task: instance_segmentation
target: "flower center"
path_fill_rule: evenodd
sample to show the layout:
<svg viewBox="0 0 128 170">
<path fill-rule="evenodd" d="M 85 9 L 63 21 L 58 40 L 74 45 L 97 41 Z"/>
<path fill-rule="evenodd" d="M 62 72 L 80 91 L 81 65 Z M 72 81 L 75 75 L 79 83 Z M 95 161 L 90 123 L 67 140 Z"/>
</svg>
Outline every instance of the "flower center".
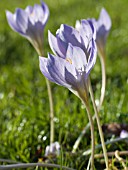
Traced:
<svg viewBox="0 0 128 170">
<path fill-rule="evenodd" d="M 66 61 L 70 63 L 71 64 L 72 64 L 72 60 L 70 58 L 66 58 Z"/>
</svg>

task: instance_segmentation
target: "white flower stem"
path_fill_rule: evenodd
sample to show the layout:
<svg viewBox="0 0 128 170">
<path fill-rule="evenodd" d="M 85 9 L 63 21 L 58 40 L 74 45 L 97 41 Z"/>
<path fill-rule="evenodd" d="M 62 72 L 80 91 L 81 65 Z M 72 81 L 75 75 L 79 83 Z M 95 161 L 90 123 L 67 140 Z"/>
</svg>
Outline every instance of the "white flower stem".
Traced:
<svg viewBox="0 0 128 170">
<path fill-rule="evenodd" d="M 101 71 L 102 69 L 102 81 L 101 94 L 98 107 L 97 108 L 98 112 L 99 112 L 103 103 L 104 98 L 105 96 L 106 82 L 106 68 L 105 57 L 106 59 L 105 53 L 102 52 L 102 54 L 100 53 Z M 82 131 L 78 137 L 74 145 L 73 144 L 73 148 L 72 152 L 75 153 L 81 141 L 81 140 L 86 133 L 90 126 L 90 122 L 88 122 L 88 123 Z M 94 121 L 96 117 L 95 115 L 92 117 L 93 121 Z"/>
<path fill-rule="evenodd" d="M 105 57 L 106 59 L 105 55 L 101 54 L 100 55 L 101 68 L 102 72 L 102 80 L 101 93 L 100 99 L 98 107 L 98 111 L 99 111 L 101 107 L 104 100 L 105 95 L 106 83 L 106 68 Z"/>
<path fill-rule="evenodd" d="M 98 113 L 97 107 L 96 106 L 93 92 L 91 84 L 91 82 L 89 82 L 89 87 L 91 98 L 93 105 L 94 109 L 97 122 L 99 132 L 101 140 L 102 147 L 105 160 L 106 168 L 106 170 L 109 170 L 108 159 L 107 152 L 104 140 L 103 132 L 101 126 L 100 119 Z"/>
<path fill-rule="evenodd" d="M 54 115 L 53 102 L 52 92 L 50 82 L 46 77 L 46 81 L 48 93 L 49 98 L 50 112 L 50 143 L 51 145 L 54 141 Z"/>
<path fill-rule="evenodd" d="M 86 97 L 82 97 L 83 95 L 80 96 L 80 97 L 82 101 L 85 105 L 88 117 L 90 123 L 91 135 L 91 170 L 95 169 L 94 168 L 94 159 L 95 145 L 94 129 L 94 126 L 91 113 L 90 110 L 89 104 L 87 98 Z"/>
<path fill-rule="evenodd" d="M 52 93 L 50 81 L 46 78 L 45 77 L 47 87 L 49 100 L 50 114 L 50 143 L 51 145 L 54 141 L 54 132 L 55 134 L 54 129 L 54 115 L 53 100 Z M 43 50 L 42 52 L 40 49 L 39 54 L 40 56 L 44 56 Z"/>
</svg>

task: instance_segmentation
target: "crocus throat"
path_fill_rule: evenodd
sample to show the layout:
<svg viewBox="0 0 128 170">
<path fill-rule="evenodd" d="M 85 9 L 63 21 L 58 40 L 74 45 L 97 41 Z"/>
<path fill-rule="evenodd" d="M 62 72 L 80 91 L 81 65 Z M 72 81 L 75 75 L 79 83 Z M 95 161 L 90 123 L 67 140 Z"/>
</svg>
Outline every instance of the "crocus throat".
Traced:
<svg viewBox="0 0 128 170">
<path fill-rule="evenodd" d="M 72 60 L 70 58 L 66 58 L 66 61 L 70 63 L 71 64 L 72 64 Z"/>
<path fill-rule="evenodd" d="M 34 12 L 33 11 L 30 15 L 30 16 L 34 16 Z"/>
</svg>

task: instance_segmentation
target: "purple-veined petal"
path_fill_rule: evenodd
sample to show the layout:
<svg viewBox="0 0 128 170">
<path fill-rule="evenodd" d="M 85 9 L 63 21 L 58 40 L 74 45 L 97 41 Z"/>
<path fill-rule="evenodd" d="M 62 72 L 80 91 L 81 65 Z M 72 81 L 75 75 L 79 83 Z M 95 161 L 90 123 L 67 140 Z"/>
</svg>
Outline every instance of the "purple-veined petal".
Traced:
<svg viewBox="0 0 128 170">
<path fill-rule="evenodd" d="M 99 22 L 99 25 L 104 25 L 105 28 L 108 32 L 111 27 L 111 21 L 110 17 L 107 12 L 104 8 L 102 8 L 98 22 Z"/>
<path fill-rule="evenodd" d="M 92 39 L 92 36 L 95 41 L 96 37 L 96 30 L 92 22 L 89 21 L 91 20 L 81 20 L 82 27 L 84 30 L 89 39 Z"/>
<path fill-rule="evenodd" d="M 15 14 L 13 14 L 9 11 L 6 11 L 6 16 L 9 24 L 11 28 L 15 31 L 20 33 L 21 35 L 23 33 L 19 27 L 17 25 L 16 20 L 15 22 L 16 18 Z"/>
<path fill-rule="evenodd" d="M 59 38 L 63 41 L 67 43 L 70 43 L 74 46 L 79 46 L 77 45 L 81 46 L 81 38 L 78 31 L 72 27 L 67 25 L 62 24 L 60 27 L 60 28 L 57 32 L 57 36 L 59 36 Z"/>
<path fill-rule="evenodd" d="M 67 83 L 71 85 L 72 86 L 68 88 L 70 89 L 77 90 L 77 81 L 76 74 L 77 76 L 76 72 L 74 76 L 71 71 L 72 70 L 69 71 L 66 67 L 65 70 L 65 79 Z M 75 70 L 74 70 L 75 72 L 77 71 Z"/>
<path fill-rule="evenodd" d="M 90 50 L 90 55 L 88 59 L 88 63 L 86 69 L 86 73 L 89 74 L 94 65 L 95 65 L 97 56 L 97 50 L 95 41 L 93 40 L 92 42 L 93 46 Z"/>
<path fill-rule="evenodd" d="M 45 25 L 48 19 L 49 15 L 49 9 L 47 5 L 42 1 L 41 5 L 42 3 L 43 12 L 44 10 L 44 16 L 43 21 L 42 21 L 44 25 Z"/>
<path fill-rule="evenodd" d="M 81 70 L 81 72 L 84 68 L 85 65 L 86 67 L 87 61 L 84 51 L 79 47 L 75 46 L 73 46 L 69 43 L 66 56 L 66 59 L 69 59 L 69 62 L 71 62 L 77 70 Z"/>
<path fill-rule="evenodd" d="M 51 76 L 48 71 L 47 65 L 48 59 L 44 57 L 41 57 L 40 55 L 39 60 L 39 66 L 41 71 L 43 75 L 49 79 L 50 81 L 55 82 L 53 78 Z"/>
<path fill-rule="evenodd" d="M 90 19 L 90 22 L 95 25 L 96 31 L 97 32 L 96 39 L 97 45 L 100 52 L 101 53 L 103 54 L 104 53 L 104 49 L 106 44 L 106 40 L 109 33 L 109 31 L 111 27 L 111 20 L 107 12 L 103 7 L 102 9 L 98 20 L 92 19 Z"/>
<path fill-rule="evenodd" d="M 68 43 L 60 39 L 61 38 L 57 35 L 56 34 L 57 43 L 60 50 L 62 54 L 62 56 L 60 57 L 65 58 L 66 56 L 66 52 L 68 47 Z"/>
<path fill-rule="evenodd" d="M 41 24 L 44 18 L 44 13 L 43 9 L 40 5 L 36 4 L 35 4 L 32 11 L 29 15 L 29 19 L 33 25 L 37 23 L 35 22 L 41 22 Z"/>
<path fill-rule="evenodd" d="M 28 14 L 29 15 L 32 13 L 33 9 L 33 7 L 31 6 L 27 6 L 25 9 L 25 10 Z"/>
<path fill-rule="evenodd" d="M 17 8 L 16 11 L 16 22 L 18 26 L 24 34 L 26 33 L 28 22 L 28 16 L 26 12 L 24 10 Z"/>
<path fill-rule="evenodd" d="M 41 5 L 41 6 L 37 4 L 34 5 L 34 7 L 28 6 L 25 10 L 28 14 L 29 15 L 29 19 L 33 25 L 37 23 L 35 22 L 40 22 L 45 26 L 46 23 L 48 19 L 49 15 L 49 10 L 47 6 L 43 1 Z"/>
<path fill-rule="evenodd" d="M 96 31 L 92 23 L 90 22 L 88 21 L 90 20 L 81 20 L 81 27 L 79 29 L 82 39 L 83 42 L 85 47 L 87 47 L 85 49 L 87 50 L 88 47 L 90 42 L 92 39 L 92 38 L 95 39 L 96 37 Z"/>
<path fill-rule="evenodd" d="M 62 52 L 61 52 L 59 47 L 58 46 L 57 38 L 49 31 L 48 32 L 48 39 L 50 47 L 54 53 L 55 54 L 60 57 L 65 58 L 65 57 Z"/>
<path fill-rule="evenodd" d="M 66 87 L 69 88 L 72 86 L 66 82 L 65 77 L 65 69 L 66 65 L 70 64 L 65 60 L 59 57 L 56 57 L 50 54 L 48 56 L 48 62 L 47 64 L 48 70 L 51 76 L 54 80 L 54 82 L 56 82 L 58 84 Z"/>
</svg>

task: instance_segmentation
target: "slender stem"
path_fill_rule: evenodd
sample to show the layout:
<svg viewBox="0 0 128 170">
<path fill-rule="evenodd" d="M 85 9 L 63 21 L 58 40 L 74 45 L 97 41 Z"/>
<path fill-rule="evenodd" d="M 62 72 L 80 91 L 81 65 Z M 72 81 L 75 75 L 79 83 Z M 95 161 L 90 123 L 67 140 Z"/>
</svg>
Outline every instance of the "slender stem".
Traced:
<svg viewBox="0 0 128 170">
<path fill-rule="evenodd" d="M 99 112 L 103 102 L 105 95 L 106 81 L 106 70 L 105 59 L 105 55 L 103 58 L 100 54 L 101 67 L 102 71 L 102 81 L 101 94 L 98 107 L 97 108 L 98 112 Z M 79 145 L 81 140 L 86 133 L 86 132 L 89 128 L 90 126 L 90 122 L 88 122 L 88 123 L 82 131 L 76 141 L 74 145 L 73 144 L 73 148 L 72 152 L 75 153 Z M 95 120 L 96 116 L 94 115 L 92 119 L 93 119 L 93 122 Z"/>
<path fill-rule="evenodd" d="M 89 104 L 86 98 L 82 97 L 81 98 L 81 99 L 85 105 L 88 117 L 90 123 L 91 135 L 91 141 L 92 139 L 91 146 L 91 170 L 95 169 L 94 168 L 94 159 L 95 145 L 94 129 L 94 126 L 91 114 Z"/>
<path fill-rule="evenodd" d="M 63 166 L 55 164 L 51 164 L 37 163 L 22 163 L 20 164 L 16 164 L 6 165 L 2 165 L 0 166 L 0 170 L 6 170 L 15 169 L 24 168 L 37 167 L 35 166 L 42 167 L 50 167 L 48 168 L 52 167 L 50 168 L 56 168 L 60 169 L 61 168 L 65 170 L 76 170 L 74 169 Z"/>
<path fill-rule="evenodd" d="M 97 122 L 98 127 L 101 140 L 102 147 L 104 155 L 105 161 L 106 166 L 107 170 L 109 170 L 108 161 L 107 151 L 106 148 L 104 140 L 103 132 L 101 126 L 100 120 L 97 109 L 95 102 L 94 96 L 91 84 L 90 80 L 89 82 L 89 87 L 91 98 L 93 105 L 94 109 Z"/>
<path fill-rule="evenodd" d="M 45 77 L 47 87 L 49 100 L 50 112 L 50 143 L 51 145 L 54 141 L 54 115 L 53 100 L 52 93 L 50 81 L 46 78 Z M 42 49 L 40 48 L 39 47 L 39 52 L 37 53 L 41 56 L 44 56 L 44 53 Z"/>
<path fill-rule="evenodd" d="M 106 59 L 105 52 L 103 50 L 99 49 L 98 51 L 99 51 L 101 65 L 102 75 L 102 81 L 101 90 L 101 94 L 98 107 L 97 108 L 98 112 L 99 112 L 103 103 L 105 95 L 106 83 L 106 66 L 105 57 Z M 86 132 L 89 128 L 90 126 L 90 122 L 88 122 L 88 123 L 82 131 L 76 141 L 74 145 L 73 144 L 73 148 L 72 152 L 75 153 L 79 145 L 81 140 L 86 133 Z M 95 120 L 96 116 L 94 115 L 92 119 L 93 119 L 93 121 Z"/>
<path fill-rule="evenodd" d="M 50 143 L 51 145 L 54 141 L 54 116 L 53 103 L 52 92 L 49 80 L 46 78 L 46 81 L 48 93 L 49 98 L 50 110 Z"/>
<path fill-rule="evenodd" d="M 91 127 L 90 125 L 91 131 L 91 136 L 92 144 L 91 149 L 92 147 L 91 161 L 91 170 L 95 169 L 94 168 L 94 157 L 95 147 L 95 143 L 94 130 L 94 126 L 92 118 L 90 111 L 90 109 L 88 105 L 86 105 L 86 108 L 88 116 L 90 123 Z"/>
<path fill-rule="evenodd" d="M 100 55 L 100 59 L 102 72 L 102 81 L 101 94 L 99 103 L 98 108 L 98 113 L 100 109 L 104 100 L 105 95 L 106 83 L 106 68 L 105 57 L 106 59 L 105 55 Z"/>
</svg>

